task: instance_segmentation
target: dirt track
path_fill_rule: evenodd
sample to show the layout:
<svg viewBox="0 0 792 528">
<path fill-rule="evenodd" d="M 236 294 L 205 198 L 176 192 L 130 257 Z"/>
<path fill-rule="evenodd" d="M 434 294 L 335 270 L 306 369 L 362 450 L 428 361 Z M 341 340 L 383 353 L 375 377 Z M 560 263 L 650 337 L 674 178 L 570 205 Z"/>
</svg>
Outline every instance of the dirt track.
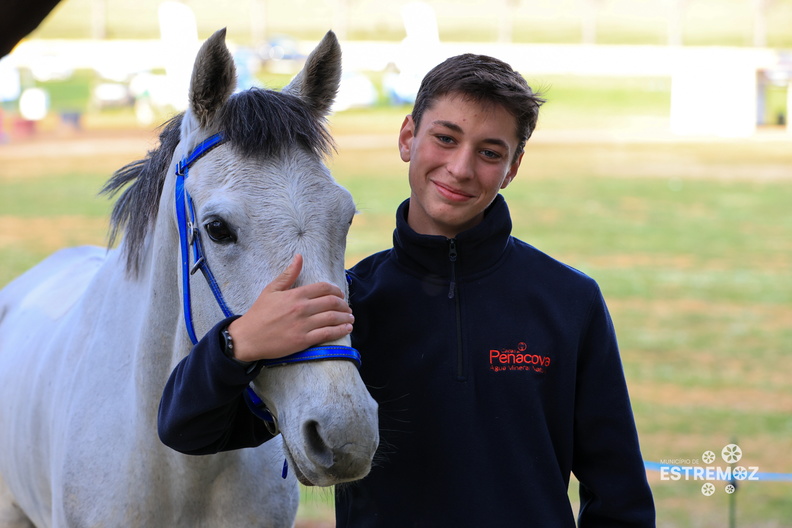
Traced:
<svg viewBox="0 0 792 528">
<path fill-rule="evenodd" d="M 633 130 L 537 130 L 528 147 L 534 164 L 552 176 L 557 173 L 577 169 L 569 163 L 585 160 L 587 170 L 611 177 L 713 178 L 724 179 L 769 181 L 792 179 L 792 135 L 782 128 L 764 129 L 751 138 L 729 139 L 678 137 L 658 129 L 641 128 Z M 29 137 L 13 137 L 5 143 L 0 143 L 0 178 L 50 173 L 46 166 L 66 167 L 75 172 L 89 168 L 110 174 L 128 162 L 139 159 L 157 145 L 157 132 L 152 130 L 77 131 L 69 130 L 44 131 Z M 355 156 L 354 152 L 395 149 L 395 134 L 335 134 L 339 157 Z M 572 147 L 577 154 L 569 160 L 568 152 Z"/>
</svg>

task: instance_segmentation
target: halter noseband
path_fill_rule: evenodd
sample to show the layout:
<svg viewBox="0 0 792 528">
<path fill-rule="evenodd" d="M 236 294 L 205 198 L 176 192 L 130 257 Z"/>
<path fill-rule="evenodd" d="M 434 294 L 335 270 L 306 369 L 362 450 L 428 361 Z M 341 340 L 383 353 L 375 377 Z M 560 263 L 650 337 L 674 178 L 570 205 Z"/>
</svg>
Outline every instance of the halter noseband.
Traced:
<svg viewBox="0 0 792 528">
<path fill-rule="evenodd" d="M 191 307 L 190 276 L 200 269 L 225 317 L 234 315 L 226 303 L 219 286 L 209 266 L 204 254 L 193 202 L 185 187 L 185 183 L 191 166 L 210 151 L 226 141 L 222 134 L 218 133 L 208 138 L 196 146 L 194 150 L 177 164 L 175 173 L 177 177 L 175 189 L 176 214 L 180 240 L 183 301 L 183 311 L 187 332 L 193 345 L 198 343 L 195 331 Z M 339 345 L 329 345 L 310 348 L 285 357 L 260 361 L 266 367 L 276 367 L 302 362 L 336 359 L 350 360 L 360 367 L 361 356 L 355 348 Z M 252 389 L 248 388 L 245 398 L 252 412 L 267 423 L 268 429 L 275 435 L 278 429 L 276 420 Z M 190 247 L 192 247 L 194 265 L 190 266 Z"/>
</svg>

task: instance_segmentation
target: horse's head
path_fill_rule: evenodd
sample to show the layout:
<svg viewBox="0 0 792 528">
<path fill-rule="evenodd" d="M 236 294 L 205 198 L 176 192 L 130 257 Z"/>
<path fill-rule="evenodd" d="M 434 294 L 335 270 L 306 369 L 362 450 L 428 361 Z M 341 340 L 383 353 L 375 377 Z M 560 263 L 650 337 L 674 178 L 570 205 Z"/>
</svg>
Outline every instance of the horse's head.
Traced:
<svg viewBox="0 0 792 528">
<path fill-rule="evenodd" d="M 173 175 L 180 160 L 189 165 L 182 183 L 187 192 L 184 204 L 179 205 L 179 182 L 175 183 L 177 206 L 198 232 L 205 260 L 231 313 L 242 313 L 251 307 L 264 286 L 273 280 L 299 252 L 305 261 L 297 285 L 322 281 L 333 283 L 346 292 L 344 261 L 345 239 L 356 208 L 349 193 L 335 182 L 323 162 L 333 145 L 324 123 L 340 83 L 340 47 L 334 34 L 330 31 L 309 57 L 304 68 L 282 92 L 254 89 L 232 95 L 236 82 L 233 60 L 224 43 L 225 29 L 212 36 L 198 52 L 191 81 L 189 107 L 181 121 L 180 138 L 170 170 Z M 305 484 L 328 485 L 361 478 L 368 473 L 378 442 L 376 407 L 351 360 L 329 360 L 276 367 L 265 367 L 255 382 L 257 391 L 277 421 L 295 473 Z M 194 325 L 199 336 L 224 316 L 200 272 L 190 278 Z M 207 140 L 217 133 L 219 142 L 201 155 Z M 340 345 L 350 345 L 348 336 Z"/>
</svg>

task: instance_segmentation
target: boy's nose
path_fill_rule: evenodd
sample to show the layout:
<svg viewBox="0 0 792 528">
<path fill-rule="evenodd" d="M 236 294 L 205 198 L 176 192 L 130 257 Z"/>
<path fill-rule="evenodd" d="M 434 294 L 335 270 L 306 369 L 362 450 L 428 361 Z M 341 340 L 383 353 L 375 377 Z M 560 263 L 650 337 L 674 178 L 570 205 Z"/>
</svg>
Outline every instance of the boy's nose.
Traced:
<svg viewBox="0 0 792 528">
<path fill-rule="evenodd" d="M 472 149 L 464 148 L 460 148 L 455 150 L 450 157 L 446 166 L 448 172 L 457 179 L 466 179 L 472 177 L 473 173 L 473 157 L 474 153 Z"/>
</svg>

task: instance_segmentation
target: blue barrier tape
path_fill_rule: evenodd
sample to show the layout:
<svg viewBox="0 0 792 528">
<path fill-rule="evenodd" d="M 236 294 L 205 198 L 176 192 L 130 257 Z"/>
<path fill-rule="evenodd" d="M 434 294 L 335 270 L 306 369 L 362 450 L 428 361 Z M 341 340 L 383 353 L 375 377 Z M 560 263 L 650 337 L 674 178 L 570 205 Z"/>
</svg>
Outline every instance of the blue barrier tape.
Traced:
<svg viewBox="0 0 792 528">
<path fill-rule="evenodd" d="M 752 480 L 769 481 L 785 481 L 792 482 L 792 474 L 784 473 L 777 473 L 757 472 L 752 474 Z M 672 464 L 663 464 L 658 462 L 644 461 L 645 468 L 650 471 L 660 471 L 664 468 L 680 468 L 688 467 Z M 732 478 L 718 478 L 717 471 L 713 480 L 723 480 L 730 481 Z"/>
</svg>

